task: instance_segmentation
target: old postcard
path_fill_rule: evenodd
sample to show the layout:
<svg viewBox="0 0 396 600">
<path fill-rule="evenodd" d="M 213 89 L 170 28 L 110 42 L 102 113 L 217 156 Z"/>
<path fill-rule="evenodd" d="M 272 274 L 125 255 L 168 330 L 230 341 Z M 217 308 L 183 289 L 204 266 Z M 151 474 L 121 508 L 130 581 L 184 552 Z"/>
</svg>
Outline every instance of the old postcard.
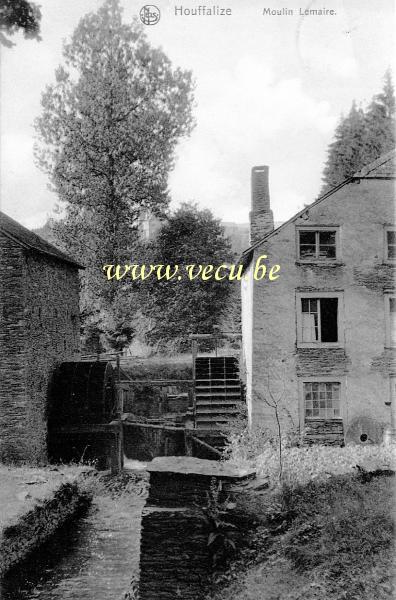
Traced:
<svg viewBox="0 0 396 600">
<path fill-rule="evenodd" d="M 0 0 L 0 600 L 374 600 L 392 600 L 395 591 L 392 567 L 396 423 L 395 158 L 395 17 L 393 0 L 273 0 L 149 0 Z"/>
</svg>

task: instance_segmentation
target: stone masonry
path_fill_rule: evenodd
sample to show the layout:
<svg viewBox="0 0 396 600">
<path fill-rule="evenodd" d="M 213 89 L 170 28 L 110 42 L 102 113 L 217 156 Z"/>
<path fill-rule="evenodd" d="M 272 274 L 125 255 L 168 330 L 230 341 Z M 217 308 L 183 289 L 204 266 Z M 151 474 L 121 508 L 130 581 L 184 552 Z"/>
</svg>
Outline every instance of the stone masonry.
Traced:
<svg viewBox="0 0 396 600">
<path fill-rule="evenodd" d="M 257 166 L 252 169 L 251 176 L 251 203 L 252 209 L 250 213 L 250 243 L 253 244 L 260 240 L 264 234 L 274 229 L 274 222 L 272 210 L 270 208 L 270 201 L 268 175 L 268 166 Z"/>
<path fill-rule="evenodd" d="M 242 284 L 242 313 L 244 317 L 244 354 L 247 367 L 247 395 L 251 423 L 273 426 L 275 413 L 263 400 L 270 384 L 286 408 L 296 427 L 305 427 L 303 385 L 305 381 L 339 382 L 341 387 L 341 418 L 345 432 L 359 418 L 372 418 L 384 428 L 392 426 L 391 405 L 395 403 L 395 350 L 391 330 L 393 315 L 389 312 L 395 297 L 395 262 L 387 254 L 387 231 L 394 231 L 395 158 L 394 151 L 380 159 L 306 208 L 272 232 L 265 226 L 258 242 L 256 229 L 252 220 L 252 246 L 244 253 L 245 275 L 252 278 L 255 263 L 261 255 L 267 255 L 266 264 L 280 264 L 279 279 L 271 282 L 266 279 Z M 338 296 L 338 344 L 318 344 L 313 348 L 299 343 L 299 328 L 298 311 L 302 309 L 300 299 L 303 294 Z M 298 233 L 301 228 L 314 230 L 326 227 L 337 231 L 337 256 L 335 260 L 300 260 L 298 252 Z M 270 222 L 269 202 L 265 191 L 262 207 Z M 258 212 L 260 199 L 254 199 L 252 211 Z"/>
<path fill-rule="evenodd" d="M 143 600 L 199 600 L 205 598 L 209 590 L 212 563 L 208 539 L 212 530 L 204 509 L 208 503 L 208 496 L 213 484 L 222 486 L 222 497 L 218 500 L 223 501 L 229 494 L 230 486 L 238 486 L 255 477 L 255 471 L 242 471 L 223 463 L 189 457 L 158 457 L 149 464 L 150 482 L 149 493 L 142 519 L 139 596 Z"/>
<path fill-rule="evenodd" d="M 49 388 L 53 371 L 60 362 L 70 359 L 79 354 L 79 265 L 55 248 L 5 215 L 0 213 L 0 427 L 0 460 L 6 462 L 17 462 L 44 463 L 47 458 L 47 419 L 46 411 Z"/>
</svg>

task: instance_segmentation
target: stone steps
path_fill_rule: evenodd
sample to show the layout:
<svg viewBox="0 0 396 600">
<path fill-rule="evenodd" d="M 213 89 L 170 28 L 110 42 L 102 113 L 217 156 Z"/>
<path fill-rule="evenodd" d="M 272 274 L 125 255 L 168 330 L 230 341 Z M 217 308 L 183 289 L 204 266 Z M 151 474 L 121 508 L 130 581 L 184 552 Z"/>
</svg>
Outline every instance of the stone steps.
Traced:
<svg viewBox="0 0 396 600">
<path fill-rule="evenodd" d="M 239 372 L 238 360 L 234 357 L 202 357 L 196 359 L 195 368 L 195 427 L 207 431 L 208 435 L 199 435 L 203 440 L 212 445 L 215 433 L 223 428 L 237 415 L 242 393 Z M 219 442 L 214 447 L 224 446 L 223 438 L 219 438 Z"/>
</svg>

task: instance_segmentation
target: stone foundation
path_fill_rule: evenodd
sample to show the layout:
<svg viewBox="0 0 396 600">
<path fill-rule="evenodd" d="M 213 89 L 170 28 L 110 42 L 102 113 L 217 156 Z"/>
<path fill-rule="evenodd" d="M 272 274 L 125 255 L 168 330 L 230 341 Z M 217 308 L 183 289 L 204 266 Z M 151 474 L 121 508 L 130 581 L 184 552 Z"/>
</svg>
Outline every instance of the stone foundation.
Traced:
<svg viewBox="0 0 396 600">
<path fill-rule="evenodd" d="M 149 465 L 150 481 L 149 495 L 143 515 L 142 524 L 140 564 L 140 600 L 199 600 L 204 598 L 210 588 L 212 560 L 208 539 L 212 530 L 210 522 L 203 509 L 207 507 L 212 488 L 221 488 L 218 499 L 220 502 L 226 498 L 230 489 L 255 477 L 254 471 L 239 471 L 219 462 L 188 457 L 161 457 L 153 460 Z"/>
<path fill-rule="evenodd" d="M 60 486 L 52 498 L 36 506 L 15 523 L 3 529 L 0 538 L 0 576 L 26 558 L 34 550 L 49 539 L 67 520 L 71 518 L 81 509 L 89 503 L 90 499 L 86 493 L 82 492 L 77 483 L 67 483 Z"/>
</svg>

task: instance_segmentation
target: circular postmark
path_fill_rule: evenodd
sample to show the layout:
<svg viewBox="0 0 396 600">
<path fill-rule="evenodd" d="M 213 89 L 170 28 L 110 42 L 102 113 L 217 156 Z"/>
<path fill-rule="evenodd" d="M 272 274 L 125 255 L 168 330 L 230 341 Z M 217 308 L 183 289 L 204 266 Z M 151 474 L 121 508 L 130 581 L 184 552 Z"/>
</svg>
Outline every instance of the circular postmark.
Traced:
<svg viewBox="0 0 396 600">
<path fill-rule="evenodd" d="M 154 5 L 144 5 L 141 9 L 139 13 L 140 19 L 145 25 L 153 25 L 157 24 L 160 19 L 160 11 L 158 7 Z"/>
</svg>

